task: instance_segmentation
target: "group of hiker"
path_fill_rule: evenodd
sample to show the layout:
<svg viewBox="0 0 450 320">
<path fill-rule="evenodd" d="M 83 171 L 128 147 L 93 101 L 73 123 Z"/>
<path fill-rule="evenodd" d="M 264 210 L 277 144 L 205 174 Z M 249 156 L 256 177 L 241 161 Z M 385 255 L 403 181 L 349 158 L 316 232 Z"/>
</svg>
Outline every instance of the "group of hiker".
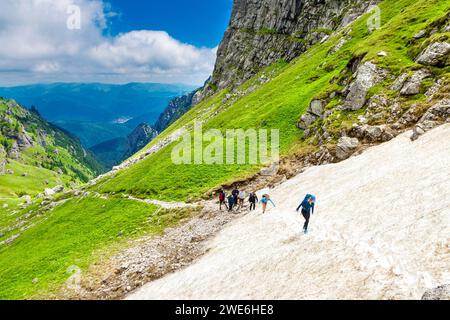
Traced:
<svg viewBox="0 0 450 320">
<path fill-rule="evenodd" d="M 234 188 L 228 196 L 222 188 L 218 193 L 219 201 L 219 209 L 222 210 L 222 205 L 231 212 L 241 210 L 244 206 L 245 200 L 247 197 L 247 195 L 245 191 Z M 263 213 L 265 213 L 267 206 L 269 202 L 275 207 L 274 202 L 270 199 L 269 195 L 265 194 L 259 199 L 255 192 L 251 192 L 248 194 L 249 210 L 252 211 L 256 210 L 256 204 L 261 203 L 262 205 Z"/>
<path fill-rule="evenodd" d="M 245 199 L 247 198 L 246 192 L 235 187 L 234 188 L 229 195 L 221 188 L 218 193 L 219 203 L 219 209 L 222 210 L 223 205 L 229 212 L 238 211 L 244 208 Z M 301 208 L 301 212 L 305 220 L 303 227 L 303 231 L 306 235 L 308 232 L 308 228 L 311 215 L 314 214 L 314 209 L 316 201 L 316 197 L 311 194 L 307 194 L 295 211 L 299 212 Z M 275 208 L 275 203 L 271 200 L 268 194 L 263 194 L 260 200 L 255 192 L 250 192 L 248 195 L 249 211 L 253 211 L 256 210 L 256 204 L 260 203 L 262 208 L 262 212 L 265 213 L 266 212 L 268 203 L 271 203 Z"/>
</svg>

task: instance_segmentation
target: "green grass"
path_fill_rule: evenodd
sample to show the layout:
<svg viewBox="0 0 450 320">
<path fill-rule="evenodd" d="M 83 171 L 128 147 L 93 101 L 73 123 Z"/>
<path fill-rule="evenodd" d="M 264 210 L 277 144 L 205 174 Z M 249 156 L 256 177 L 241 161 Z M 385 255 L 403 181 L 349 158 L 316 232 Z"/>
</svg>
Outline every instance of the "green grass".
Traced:
<svg viewBox="0 0 450 320">
<path fill-rule="evenodd" d="M 426 1 L 400 0 L 395 2 L 385 1 L 380 4 L 382 15 L 382 28 L 369 35 L 365 16 L 352 25 L 351 39 L 336 53 L 332 55 L 327 54 L 339 41 L 344 34 L 335 35 L 326 43 L 317 45 L 286 66 L 282 66 L 280 71 L 273 80 L 263 85 L 256 91 L 240 98 L 230 105 L 225 104 L 225 110 L 215 116 L 211 116 L 224 107 L 223 100 L 230 91 L 224 90 L 199 104 L 176 122 L 149 146 L 154 145 L 163 138 L 181 127 L 191 128 L 194 121 L 204 121 L 204 130 L 215 128 L 223 131 L 227 128 L 258 128 L 280 129 L 282 155 L 286 155 L 296 149 L 305 146 L 302 142 L 302 132 L 296 128 L 296 123 L 305 111 L 312 99 L 326 95 L 332 90 L 340 90 L 339 86 L 330 83 L 333 78 L 339 76 L 353 56 L 364 56 L 364 60 L 374 60 L 382 67 L 396 75 L 405 70 L 417 66 L 410 52 L 420 43 L 410 44 L 412 36 L 418 31 L 447 13 L 450 8 L 450 3 L 443 1 Z M 250 176 L 260 168 L 254 166 L 218 165 L 176 165 L 171 162 L 171 150 L 175 144 L 171 144 L 163 150 L 132 167 L 119 173 L 112 179 L 103 182 L 98 189 L 103 192 L 129 192 L 139 196 L 149 196 L 166 200 L 185 200 L 191 198 L 199 198 L 212 188 Z M 343 117 L 339 117 L 334 125 L 338 127 L 351 125 L 350 120 L 357 118 L 347 114 Z M 237 90 L 241 90 L 257 82 L 260 73 Z M 378 57 L 377 53 L 382 50 L 388 51 L 388 56 L 384 58 Z M 372 90 L 370 94 L 382 88 L 378 87 Z M 404 23 L 415 19 L 417 23 Z"/>
<path fill-rule="evenodd" d="M 0 247 L 0 299 L 23 299 L 45 297 L 52 293 L 56 293 L 70 275 L 66 272 L 68 268 L 75 265 L 83 271 L 87 270 L 88 266 L 95 261 L 95 251 L 108 252 L 116 248 L 117 244 L 141 234 L 160 234 L 166 227 L 175 225 L 181 219 L 188 217 L 192 212 L 185 210 L 178 210 L 172 211 L 160 210 L 155 206 L 124 199 L 74 198 L 44 215 L 49 218 L 41 222 L 35 221 L 35 226 L 21 233 L 20 237 L 7 247 Z M 33 284 L 33 279 L 38 279 L 38 282 Z"/>
<path fill-rule="evenodd" d="M 46 188 L 51 188 L 57 185 L 60 180 L 55 172 L 46 169 L 28 165 L 12 160 L 11 163 L 6 165 L 6 169 L 14 170 L 14 175 L 6 174 L 0 176 L 0 198 L 11 198 L 20 197 L 24 195 L 29 195 L 34 196 L 41 192 Z M 48 185 L 44 184 L 46 180 L 50 183 Z M 26 174 L 26 177 L 21 175 Z"/>
</svg>

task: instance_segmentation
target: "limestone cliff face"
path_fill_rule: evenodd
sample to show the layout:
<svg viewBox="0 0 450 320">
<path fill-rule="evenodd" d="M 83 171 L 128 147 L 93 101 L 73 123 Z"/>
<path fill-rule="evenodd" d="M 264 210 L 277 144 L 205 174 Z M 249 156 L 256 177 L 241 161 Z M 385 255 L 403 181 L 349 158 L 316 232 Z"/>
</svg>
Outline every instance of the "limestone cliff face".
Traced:
<svg viewBox="0 0 450 320">
<path fill-rule="evenodd" d="M 356 0 L 234 0 L 231 20 L 222 42 L 219 47 L 217 60 L 211 83 L 213 88 L 216 87 L 220 89 L 230 86 L 237 86 L 265 67 L 280 59 L 289 61 L 308 49 L 312 45 L 322 40 L 333 31 L 353 21 L 378 1 Z"/>
</svg>

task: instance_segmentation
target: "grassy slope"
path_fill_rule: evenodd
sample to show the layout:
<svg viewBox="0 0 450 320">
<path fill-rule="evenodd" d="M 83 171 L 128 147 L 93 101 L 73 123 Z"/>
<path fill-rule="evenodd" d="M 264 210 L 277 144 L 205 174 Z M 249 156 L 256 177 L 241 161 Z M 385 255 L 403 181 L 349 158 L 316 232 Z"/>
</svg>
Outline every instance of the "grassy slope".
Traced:
<svg viewBox="0 0 450 320">
<path fill-rule="evenodd" d="M 75 265 L 83 271 L 96 259 L 95 251 L 110 252 L 124 244 L 125 240 L 142 234 L 159 234 L 167 227 L 173 225 L 190 214 L 187 210 L 170 211 L 160 210 L 155 206 L 135 201 L 123 199 L 106 199 L 89 198 L 74 198 L 46 214 L 47 221 L 40 221 L 43 217 L 36 216 L 33 222 L 37 225 L 21 233 L 23 234 L 9 246 L 0 248 L 0 299 L 18 299 L 48 296 L 51 293 L 55 293 L 70 276 L 67 272 L 68 268 Z M 38 279 L 38 283 L 33 283 L 33 279 Z"/>
<path fill-rule="evenodd" d="M 408 44 L 413 35 L 436 19 L 444 16 L 450 9 L 450 3 L 446 1 L 430 1 L 400 0 L 398 1 L 385 1 L 380 4 L 382 15 L 382 28 L 369 35 L 365 18 L 361 18 L 352 26 L 351 39 L 336 54 L 328 55 L 329 50 L 337 44 L 343 35 L 335 36 L 325 43 L 316 46 L 287 66 L 281 68 L 277 77 L 254 92 L 237 100 L 225 111 L 216 116 L 211 116 L 219 107 L 228 90 L 220 92 L 199 104 L 175 123 L 150 145 L 154 145 L 164 137 L 178 129 L 200 119 L 205 120 L 204 129 L 217 128 L 223 130 L 227 128 L 280 128 L 282 155 L 298 151 L 306 145 L 301 139 L 303 133 L 296 128 L 296 123 L 313 98 L 343 88 L 329 83 L 332 78 L 339 75 L 353 56 L 365 54 L 365 60 L 375 60 L 383 67 L 390 69 L 393 75 L 397 75 L 403 70 L 416 66 L 413 58 L 421 49 L 419 44 Z M 98 189 L 104 192 L 128 192 L 137 195 L 169 200 L 185 200 L 191 197 L 199 197 L 211 188 L 254 174 L 259 168 L 252 166 L 217 165 L 211 166 L 183 165 L 179 166 L 172 164 L 170 156 L 174 143 L 139 164 L 118 173 L 116 177 L 103 182 Z M 358 113 L 346 113 L 339 121 L 343 122 L 353 117 Z M 376 54 L 382 49 L 389 53 L 388 57 L 382 58 Z M 383 88 L 385 83 L 370 90 L 372 95 Z M 242 86 L 247 87 L 256 81 L 259 75 Z"/>
<path fill-rule="evenodd" d="M 13 123 L 2 122 L 2 130 L 0 130 L 0 141 L 6 150 L 13 140 L 8 137 L 15 135 L 17 126 L 23 125 L 29 137 L 33 140 L 34 146 L 20 152 L 20 159 L 14 160 L 10 159 L 5 168 L 14 172 L 13 174 L 0 175 L 0 209 L 5 203 L 10 204 L 12 199 L 26 195 L 35 196 L 46 188 L 51 188 L 61 183 L 66 186 L 86 181 L 101 172 L 102 168 L 90 154 L 85 154 L 77 140 L 62 130 L 46 122 L 36 115 L 9 101 L 0 99 L 0 113 L 2 117 L 7 109 L 6 104 L 10 102 L 11 106 L 8 117 Z M 46 147 L 39 145 L 38 131 L 46 131 Z M 62 170 L 63 174 L 57 174 L 57 170 Z"/>
</svg>

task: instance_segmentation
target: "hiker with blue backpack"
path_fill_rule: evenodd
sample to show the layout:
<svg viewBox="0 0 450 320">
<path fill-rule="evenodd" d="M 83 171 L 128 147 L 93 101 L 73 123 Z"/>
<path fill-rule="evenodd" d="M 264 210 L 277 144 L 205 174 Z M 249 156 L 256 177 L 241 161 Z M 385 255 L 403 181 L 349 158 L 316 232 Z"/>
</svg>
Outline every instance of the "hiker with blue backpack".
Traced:
<svg viewBox="0 0 450 320">
<path fill-rule="evenodd" d="M 316 200 L 315 196 L 310 194 L 307 194 L 304 199 L 296 209 L 297 213 L 302 207 L 302 214 L 305 219 L 305 223 L 303 227 L 303 230 L 304 234 L 308 234 L 308 228 L 310 217 L 314 212 L 314 208 Z"/>
</svg>

